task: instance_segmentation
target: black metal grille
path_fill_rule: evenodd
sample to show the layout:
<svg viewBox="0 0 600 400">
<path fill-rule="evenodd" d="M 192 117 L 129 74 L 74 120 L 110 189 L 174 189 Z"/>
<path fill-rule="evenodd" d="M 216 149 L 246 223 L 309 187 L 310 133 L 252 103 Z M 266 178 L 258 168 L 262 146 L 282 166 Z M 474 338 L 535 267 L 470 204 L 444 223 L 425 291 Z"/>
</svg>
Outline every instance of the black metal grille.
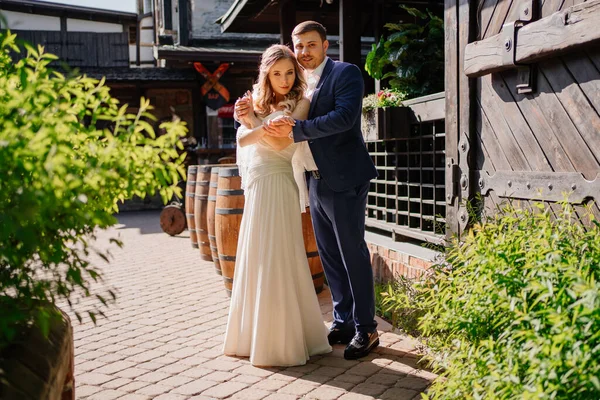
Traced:
<svg viewBox="0 0 600 400">
<path fill-rule="evenodd" d="M 393 237 L 402 236 L 438 243 L 443 241 L 446 227 L 445 218 L 446 213 L 445 192 L 445 134 L 444 119 L 411 124 L 409 137 L 367 142 L 367 147 L 379 173 L 379 177 L 371 182 L 366 211 L 366 225 L 393 233 Z"/>
</svg>

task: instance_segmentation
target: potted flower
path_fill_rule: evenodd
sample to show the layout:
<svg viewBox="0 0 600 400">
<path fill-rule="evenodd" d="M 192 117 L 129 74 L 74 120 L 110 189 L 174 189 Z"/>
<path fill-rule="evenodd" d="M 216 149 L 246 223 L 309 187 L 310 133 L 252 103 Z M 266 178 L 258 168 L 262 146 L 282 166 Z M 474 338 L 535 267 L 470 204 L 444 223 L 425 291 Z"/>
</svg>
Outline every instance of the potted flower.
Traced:
<svg viewBox="0 0 600 400">
<path fill-rule="evenodd" d="M 410 111 L 407 107 L 402 107 L 402 101 L 444 91 L 444 34 L 443 19 L 429 12 L 423 12 L 415 8 L 401 6 L 406 12 L 407 19 L 413 19 L 412 22 L 389 23 L 384 26 L 390 33 L 386 36 L 382 36 L 378 43 L 374 44 L 366 59 L 365 69 L 369 75 L 376 79 L 385 81 L 389 88 L 368 96 L 363 101 L 363 131 L 366 140 L 386 139 L 408 135 Z"/>
<path fill-rule="evenodd" d="M 372 50 L 368 53 L 365 65 L 365 69 L 369 75 L 376 79 L 387 80 L 390 87 L 404 94 L 406 100 L 444 91 L 444 28 L 442 19 L 428 11 L 424 12 L 411 7 L 401 6 L 407 13 L 409 18 L 413 18 L 414 22 L 389 23 L 384 26 L 391 32 L 387 37 L 382 36 L 378 43 L 372 45 Z"/>
<path fill-rule="evenodd" d="M 383 89 L 377 93 L 366 96 L 363 100 L 361 126 L 365 141 L 369 141 L 396 138 L 406 137 L 408 134 L 410 119 L 410 108 L 402 105 L 405 94 L 395 89 Z"/>
</svg>

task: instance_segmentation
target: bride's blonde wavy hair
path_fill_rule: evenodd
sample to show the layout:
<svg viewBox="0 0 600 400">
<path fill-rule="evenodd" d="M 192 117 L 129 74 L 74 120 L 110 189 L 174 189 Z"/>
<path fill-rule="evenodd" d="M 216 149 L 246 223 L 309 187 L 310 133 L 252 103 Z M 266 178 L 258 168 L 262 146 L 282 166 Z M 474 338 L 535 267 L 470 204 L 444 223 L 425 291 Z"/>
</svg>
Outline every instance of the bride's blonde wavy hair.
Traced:
<svg viewBox="0 0 600 400">
<path fill-rule="evenodd" d="M 305 81 L 302 67 L 299 64 L 294 54 L 287 46 L 281 45 L 272 45 L 262 54 L 257 83 L 253 85 L 254 110 L 258 116 L 264 117 L 271 113 L 273 108 L 282 107 L 285 114 L 290 115 L 295 108 L 298 102 L 304 95 L 307 85 Z M 272 88 L 268 76 L 269 72 L 274 64 L 281 59 L 289 59 L 294 66 L 295 72 L 295 80 L 290 91 L 285 96 L 284 100 L 275 105 L 275 93 Z"/>
</svg>

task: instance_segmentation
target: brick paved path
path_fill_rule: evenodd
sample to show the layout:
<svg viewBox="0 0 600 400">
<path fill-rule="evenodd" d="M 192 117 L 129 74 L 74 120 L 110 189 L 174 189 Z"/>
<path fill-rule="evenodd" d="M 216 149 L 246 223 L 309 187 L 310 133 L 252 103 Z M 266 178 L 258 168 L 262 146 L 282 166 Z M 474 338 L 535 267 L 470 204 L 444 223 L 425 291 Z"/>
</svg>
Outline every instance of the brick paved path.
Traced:
<svg viewBox="0 0 600 400">
<path fill-rule="evenodd" d="M 82 325 L 72 316 L 75 334 L 75 374 L 77 399 L 117 400 L 154 399 L 160 400 L 241 398 L 246 399 L 383 399 L 406 400 L 420 399 L 420 393 L 436 375 L 417 368 L 413 351 L 415 343 L 408 338 L 389 332 L 389 325 L 380 320 L 381 347 L 368 357 L 357 361 L 343 360 L 343 346 L 335 346 L 333 353 L 312 358 L 304 367 L 262 369 L 251 366 L 247 360 L 222 356 L 221 349 L 229 302 L 222 285 L 222 278 L 215 273 L 212 263 L 201 261 L 198 250 L 192 248 L 186 232 L 178 237 L 171 237 L 163 233 L 159 226 L 159 211 L 123 213 L 119 218 L 120 225 L 99 234 L 96 246 L 102 248 L 109 246 L 108 238 L 119 236 L 124 243 L 123 250 L 110 244 L 114 258 L 109 265 L 103 264 L 105 284 L 116 288 L 118 292 L 117 304 L 110 307 L 107 313 L 108 319 L 99 318 L 96 326 L 87 318 Z M 331 322 L 331 307 L 328 290 L 324 290 L 319 297 L 325 321 Z M 93 300 L 87 299 L 80 307 L 90 304 Z"/>
</svg>

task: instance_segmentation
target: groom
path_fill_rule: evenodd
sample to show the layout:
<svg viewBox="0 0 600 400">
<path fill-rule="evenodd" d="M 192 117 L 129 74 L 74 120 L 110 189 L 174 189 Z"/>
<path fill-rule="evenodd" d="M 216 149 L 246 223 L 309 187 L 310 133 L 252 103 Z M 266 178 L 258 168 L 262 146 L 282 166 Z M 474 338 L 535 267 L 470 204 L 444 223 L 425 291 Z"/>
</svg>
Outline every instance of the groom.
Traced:
<svg viewBox="0 0 600 400">
<path fill-rule="evenodd" d="M 292 34 L 295 55 L 300 64 L 306 69 L 309 88 L 306 95 L 311 99 L 309 115 L 307 120 L 292 121 L 293 127 L 284 120 L 274 121 L 265 128 L 270 136 L 289 137 L 296 142 L 307 141 L 314 159 L 306 168 L 310 172 L 309 187 L 311 214 L 319 252 L 332 296 L 334 321 L 329 334 L 329 344 L 348 344 L 344 353 L 345 359 L 357 359 L 365 356 L 379 344 L 375 317 L 374 284 L 369 252 L 364 239 L 365 229 L 365 212 L 369 181 L 377 176 L 377 171 L 366 149 L 360 127 L 360 121 L 364 83 L 360 69 L 356 65 L 332 60 L 325 55 L 329 45 L 324 27 L 316 21 L 306 21 L 296 26 Z"/>
</svg>

